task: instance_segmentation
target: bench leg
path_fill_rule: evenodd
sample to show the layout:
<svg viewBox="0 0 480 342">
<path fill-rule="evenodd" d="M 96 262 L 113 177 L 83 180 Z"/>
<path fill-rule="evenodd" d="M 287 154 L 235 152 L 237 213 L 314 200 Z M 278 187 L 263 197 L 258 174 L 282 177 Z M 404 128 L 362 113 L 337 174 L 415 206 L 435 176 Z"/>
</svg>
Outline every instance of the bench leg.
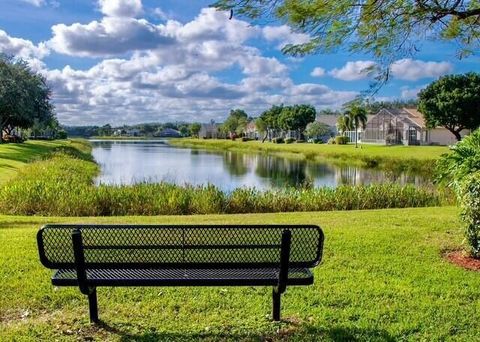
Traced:
<svg viewBox="0 0 480 342">
<path fill-rule="evenodd" d="M 97 323 L 99 322 L 98 313 L 97 293 L 96 288 L 95 287 L 88 296 L 89 307 L 89 311 L 90 319 L 91 323 Z"/>
<path fill-rule="evenodd" d="M 272 311 L 272 316 L 274 321 L 280 321 L 281 298 L 281 293 L 275 288 L 273 288 L 272 295 L 273 304 Z"/>
</svg>

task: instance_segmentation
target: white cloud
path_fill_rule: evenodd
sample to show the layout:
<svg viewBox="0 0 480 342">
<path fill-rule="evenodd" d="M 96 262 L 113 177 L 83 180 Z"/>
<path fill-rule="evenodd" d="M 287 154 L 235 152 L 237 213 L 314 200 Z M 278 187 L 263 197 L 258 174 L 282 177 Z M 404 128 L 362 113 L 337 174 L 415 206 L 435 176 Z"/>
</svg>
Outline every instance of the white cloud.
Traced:
<svg viewBox="0 0 480 342">
<path fill-rule="evenodd" d="M 413 99 L 417 98 L 419 92 L 426 87 L 426 85 L 422 85 L 422 86 L 412 88 L 408 87 L 402 87 L 401 90 L 401 98 L 404 99 Z"/>
<path fill-rule="evenodd" d="M 335 68 L 328 73 L 335 78 L 340 79 L 346 81 L 353 81 L 365 79 L 371 77 L 376 71 L 376 63 L 372 61 L 348 61 L 341 69 Z"/>
<path fill-rule="evenodd" d="M 414 60 L 409 58 L 405 59 L 402 59 L 395 62 L 391 65 L 391 72 L 393 76 L 399 79 L 413 81 L 424 78 L 435 78 L 452 72 L 454 66 L 450 63 L 445 61 L 441 62 Z"/>
<path fill-rule="evenodd" d="M 158 7 L 153 10 L 153 14 L 158 18 L 162 20 L 167 20 L 169 19 L 169 15 L 167 15 L 167 13 L 160 8 Z"/>
<path fill-rule="evenodd" d="M 314 77 L 321 77 L 325 75 L 325 69 L 324 69 L 320 67 L 315 67 L 312 71 L 310 75 Z"/>
<path fill-rule="evenodd" d="M 235 19 L 229 20 L 229 16 L 227 12 L 222 11 L 218 11 L 212 8 L 204 8 L 195 19 L 182 26 L 178 26 L 177 35 L 180 41 L 197 41 L 220 40 L 225 41 L 239 45 L 248 39 L 258 34 L 258 30 L 256 27 L 250 26 L 247 22 Z"/>
<path fill-rule="evenodd" d="M 42 42 L 38 45 L 34 45 L 31 41 L 20 38 L 11 37 L 4 31 L 0 29 L 0 52 L 4 53 L 8 55 L 13 55 L 27 60 L 35 58 L 36 59 L 40 59 L 46 56 L 49 52 L 47 47 Z"/>
<path fill-rule="evenodd" d="M 143 19 L 106 17 L 99 22 L 95 21 L 85 25 L 77 23 L 68 26 L 64 24 L 60 24 L 52 26 L 53 38 L 47 43 L 51 48 L 57 52 L 69 55 L 86 57 L 89 56 L 102 56 L 106 57 L 110 56 L 121 55 L 130 51 L 151 49 L 172 44 L 174 39 L 167 34 L 165 26 L 161 25 L 154 25 Z"/>
<path fill-rule="evenodd" d="M 337 91 L 321 84 L 295 84 L 288 74 L 288 67 L 276 58 L 263 56 L 261 50 L 246 43 L 250 38 L 263 38 L 262 30 L 237 19 L 229 20 L 227 13 L 204 8 L 195 19 L 185 23 L 170 20 L 158 25 L 131 16 L 139 11 L 133 9 L 128 16 L 109 10 L 104 10 L 107 16 L 89 23 L 59 24 L 52 27 L 53 37 L 45 44 L 36 45 L 27 40 L 12 38 L 0 30 L 0 48 L 15 54 L 29 56 L 36 69 L 45 74 L 53 91 L 53 97 L 59 119 L 64 124 L 117 124 L 153 121 L 172 121 L 179 120 L 208 122 L 211 118 L 219 122 L 223 121 L 231 108 L 243 107 L 250 115 L 257 115 L 274 104 L 310 103 L 318 108 L 340 104 L 354 98 L 358 93 Z M 48 52 L 47 47 L 64 54 L 81 57 L 104 57 L 98 63 L 86 70 L 79 70 L 67 65 L 60 69 L 48 70 L 41 60 Z M 226 81 L 225 74 L 239 68 L 242 77 Z"/>
<path fill-rule="evenodd" d="M 142 4 L 141 0 L 99 0 L 100 11 L 107 16 L 114 17 L 121 17 L 134 18 L 141 14 L 143 10 L 142 9 Z"/>
<path fill-rule="evenodd" d="M 30 4 L 34 6 L 39 7 L 45 4 L 45 0 L 20 0 L 22 1 Z"/>
<path fill-rule="evenodd" d="M 274 41 L 279 42 L 278 48 L 280 49 L 284 47 L 285 45 L 290 44 L 294 44 L 294 45 L 307 43 L 310 40 L 308 35 L 303 33 L 297 33 L 292 31 L 290 27 L 286 25 L 280 26 L 267 26 L 263 28 L 262 33 L 264 37 L 267 41 Z"/>
</svg>

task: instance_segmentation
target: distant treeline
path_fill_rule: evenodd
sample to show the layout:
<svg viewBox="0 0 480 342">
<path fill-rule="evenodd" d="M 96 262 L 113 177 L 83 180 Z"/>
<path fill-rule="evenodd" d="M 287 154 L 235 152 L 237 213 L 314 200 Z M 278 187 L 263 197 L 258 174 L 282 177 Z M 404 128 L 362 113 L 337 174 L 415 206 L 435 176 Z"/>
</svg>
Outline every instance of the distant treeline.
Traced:
<svg viewBox="0 0 480 342">
<path fill-rule="evenodd" d="M 200 127 L 194 128 L 199 123 L 179 122 L 169 122 L 165 123 L 144 123 L 132 125 L 113 126 L 109 124 L 101 126 L 97 125 L 75 126 L 65 126 L 63 127 L 70 137 L 82 137 L 105 136 L 119 135 L 142 136 L 154 136 L 159 135 L 161 131 L 168 128 L 176 130 L 183 136 L 197 135 Z M 369 114 L 377 113 L 381 108 L 392 108 L 413 107 L 417 107 L 417 100 L 397 100 L 395 101 L 366 101 L 364 104 L 366 109 Z M 337 115 L 342 113 L 342 110 L 325 108 L 317 111 L 317 115 Z M 245 111 L 237 109 L 230 112 L 230 117 L 232 112 Z M 249 121 L 253 121 L 256 117 L 249 117 Z M 228 120 L 229 116 L 225 118 Z"/>
<path fill-rule="evenodd" d="M 188 123 L 182 122 L 178 123 L 145 123 L 133 125 L 123 125 L 114 127 L 109 124 L 101 126 L 94 125 L 82 126 L 64 126 L 64 128 L 70 137 L 82 137 L 105 136 L 120 135 L 143 136 L 154 136 L 159 134 L 164 130 L 169 128 L 178 131 L 181 135 L 186 136 L 190 135 Z"/>
</svg>

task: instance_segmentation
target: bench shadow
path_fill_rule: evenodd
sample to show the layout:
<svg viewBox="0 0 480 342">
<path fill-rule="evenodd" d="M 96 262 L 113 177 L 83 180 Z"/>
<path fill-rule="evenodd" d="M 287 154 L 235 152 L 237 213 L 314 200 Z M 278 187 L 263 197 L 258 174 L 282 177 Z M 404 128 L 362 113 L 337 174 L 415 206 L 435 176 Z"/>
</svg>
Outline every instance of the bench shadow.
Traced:
<svg viewBox="0 0 480 342">
<path fill-rule="evenodd" d="M 152 328 L 149 332 L 136 334 L 124 331 L 120 328 L 116 327 L 105 322 L 101 322 L 97 324 L 97 328 L 117 336 L 122 341 L 138 341 L 142 342 L 153 341 L 199 341 L 203 340 L 212 341 L 287 341 L 291 339 L 306 341 L 379 341 L 392 342 L 398 340 L 385 330 L 377 329 L 369 329 L 340 327 L 324 328 L 305 323 L 292 324 L 286 321 L 287 324 L 277 329 L 271 329 L 276 333 L 268 332 L 262 333 L 206 332 L 197 333 L 185 332 L 157 332 Z"/>
</svg>

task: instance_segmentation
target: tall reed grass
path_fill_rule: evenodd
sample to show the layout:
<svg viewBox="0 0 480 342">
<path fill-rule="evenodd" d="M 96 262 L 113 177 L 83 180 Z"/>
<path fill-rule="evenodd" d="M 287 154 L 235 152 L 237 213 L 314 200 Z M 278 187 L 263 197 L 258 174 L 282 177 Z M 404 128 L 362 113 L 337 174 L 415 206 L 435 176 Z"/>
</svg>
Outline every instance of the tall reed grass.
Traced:
<svg viewBox="0 0 480 342">
<path fill-rule="evenodd" d="M 33 163 L 22 169 L 16 177 L 4 185 L 0 190 L 0 213 L 18 215 L 75 216 L 168 215 L 230 213 L 248 213 L 368 209 L 436 206 L 451 202 L 451 197 L 435 189 L 415 187 L 411 185 L 403 186 L 392 184 L 361 186 L 342 186 L 335 188 L 307 188 L 301 189 L 293 188 L 263 191 L 253 188 L 241 188 L 227 194 L 214 185 L 194 186 L 180 186 L 168 183 L 125 185 L 116 186 L 108 185 L 95 186 L 93 180 L 98 172 L 98 166 L 82 154 L 63 152 L 55 153 L 50 159 Z"/>
</svg>

